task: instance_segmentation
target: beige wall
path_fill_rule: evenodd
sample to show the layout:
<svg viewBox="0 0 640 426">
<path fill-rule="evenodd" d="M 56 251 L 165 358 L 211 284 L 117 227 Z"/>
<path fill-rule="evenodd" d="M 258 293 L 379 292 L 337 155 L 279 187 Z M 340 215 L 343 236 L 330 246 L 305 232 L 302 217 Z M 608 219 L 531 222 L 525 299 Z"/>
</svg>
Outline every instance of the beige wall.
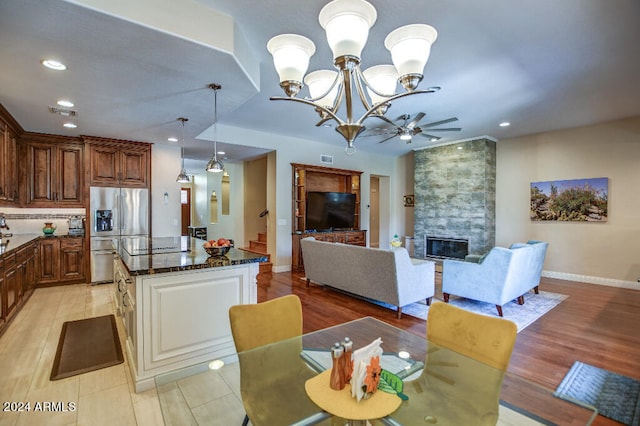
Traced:
<svg viewBox="0 0 640 426">
<path fill-rule="evenodd" d="M 260 218 L 259 215 L 267 206 L 267 183 L 266 179 L 267 173 L 267 155 L 258 159 L 244 162 L 244 169 L 245 192 L 244 209 L 244 228 L 245 240 L 242 245 L 249 247 L 249 240 L 258 240 L 258 233 L 267 232 L 267 217 Z"/>
<path fill-rule="evenodd" d="M 640 116 L 601 124 L 498 141 L 497 149 L 496 244 L 502 246 L 529 239 L 537 239 L 550 242 L 544 268 L 547 276 L 611 285 L 640 288 L 636 281 L 640 275 Z M 594 177 L 609 177 L 609 217 L 606 223 L 533 222 L 529 218 L 529 191 L 531 182 Z"/>
</svg>

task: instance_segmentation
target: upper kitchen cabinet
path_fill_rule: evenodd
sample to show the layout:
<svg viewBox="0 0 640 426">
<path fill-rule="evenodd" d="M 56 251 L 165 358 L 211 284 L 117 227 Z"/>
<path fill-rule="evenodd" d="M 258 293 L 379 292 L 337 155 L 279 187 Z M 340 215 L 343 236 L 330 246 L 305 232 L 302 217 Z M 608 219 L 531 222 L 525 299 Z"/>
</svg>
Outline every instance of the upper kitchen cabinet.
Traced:
<svg viewBox="0 0 640 426">
<path fill-rule="evenodd" d="M 26 152 L 26 172 L 28 183 L 26 197 L 26 207 L 84 207 L 84 146 L 80 140 L 58 136 L 26 133 L 22 141 L 22 147 Z"/>
<path fill-rule="evenodd" d="M 89 157 L 88 161 L 90 169 L 90 186 L 113 187 L 147 188 L 149 184 L 150 172 L 150 159 L 151 143 L 119 141 L 105 138 L 85 137 L 84 140 L 88 149 Z"/>
<path fill-rule="evenodd" d="M 17 135 L 23 132 L 21 128 L 4 108 L 0 104 L 0 205 L 11 205 L 19 203 L 19 198 L 17 147 Z"/>
</svg>

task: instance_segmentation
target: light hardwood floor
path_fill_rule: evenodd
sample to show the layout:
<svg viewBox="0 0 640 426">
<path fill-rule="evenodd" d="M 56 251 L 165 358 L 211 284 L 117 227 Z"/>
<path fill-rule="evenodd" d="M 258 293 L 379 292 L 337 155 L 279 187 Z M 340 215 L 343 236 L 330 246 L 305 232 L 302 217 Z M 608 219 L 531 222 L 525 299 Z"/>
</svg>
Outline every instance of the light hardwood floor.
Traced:
<svg viewBox="0 0 640 426">
<path fill-rule="evenodd" d="M 0 413 L 0 425 L 163 425 L 163 420 L 156 391 L 134 394 L 127 363 L 54 382 L 48 380 L 63 322 L 113 313 L 114 307 L 111 298 L 111 286 L 74 285 L 37 289 L 15 320 L 0 338 L 0 401 L 31 402 L 76 402 L 77 411 L 59 412 Z M 578 360 L 640 379 L 640 334 L 636 330 L 640 314 L 640 291 L 628 290 L 543 278 L 541 289 L 570 295 L 567 300 L 519 334 L 509 370 L 552 389 L 557 386 L 573 361 Z M 297 294 L 303 302 L 304 332 L 311 331 L 365 316 L 372 316 L 423 336 L 427 327 L 424 321 L 406 315 L 398 321 L 393 312 L 334 291 L 312 286 L 307 289 L 300 273 L 275 273 L 259 275 L 259 302 L 287 294 Z M 193 415 L 185 424 L 239 425 L 243 416 L 238 387 L 237 368 L 228 365 L 215 390 L 203 390 L 189 380 L 181 383 L 180 392 L 185 395 L 192 393 L 199 399 L 190 408 Z M 505 425 L 520 425 L 519 419 L 509 417 L 507 412 L 499 423 Z M 599 416 L 594 424 L 603 425 L 617 424 Z M 122 324 L 118 318 L 119 334 L 123 338 Z"/>
</svg>

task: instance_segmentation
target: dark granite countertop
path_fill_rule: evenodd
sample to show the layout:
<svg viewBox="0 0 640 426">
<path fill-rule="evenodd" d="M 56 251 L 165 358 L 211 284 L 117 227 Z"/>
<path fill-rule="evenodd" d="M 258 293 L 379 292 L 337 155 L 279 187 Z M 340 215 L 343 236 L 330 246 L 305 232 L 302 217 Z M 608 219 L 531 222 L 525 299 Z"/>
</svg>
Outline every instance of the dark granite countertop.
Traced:
<svg viewBox="0 0 640 426">
<path fill-rule="evenodd" d="M 181 237 L 164 237 L 160 238 L 130 237 L 123 240 L 118 252 L 123 262 L 132 276 L 144 275 L 228 266 L 267 261 L 267 257 L 257 254 L 233 248 L 223 257 L 210 257 L 202 246 L 204 240 L 183 236 Z M 145 252 L 144 248 L 158 249 L 162 253 L 150 254 L 132 255 L 127 249 L 134 253 Z"/>
<path fill-rule="evenodd" d="M 43 238 L 84 238 L 84 236 L 80 236 L 64 234 L 59 235 L 47 236 L 41 234 L 37 234 L 14 234 L 11 236 L 2 235 L 0 247 L 0 257 L 8 255 L 22 247 L 36 240 Z"/>
</svg>

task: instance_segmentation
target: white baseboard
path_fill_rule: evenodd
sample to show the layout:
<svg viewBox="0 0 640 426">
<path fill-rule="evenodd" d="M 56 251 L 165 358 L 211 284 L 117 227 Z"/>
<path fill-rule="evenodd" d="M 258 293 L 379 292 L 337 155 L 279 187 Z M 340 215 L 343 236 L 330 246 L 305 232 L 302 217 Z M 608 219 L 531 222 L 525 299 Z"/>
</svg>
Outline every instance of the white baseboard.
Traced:
<svg viewBox="0 0 640 426">
<path fill-rule="evenodd" d="M 622 288 L 640 290 L 640 283 L 633 281 L 629 281 L 606 278 L 560 272 L 548 271 L 542 271 L 542 277 L 554 278 L 564 280 L 580 282 Z"/>
<path fill-rule="evenodd" d="M 291 271 L 291 265 L 285 265 L 283 266 L 276 266 L 272 267 L 272 271 L 278 273 L 283 272 L 287 272 Z"/>
</svg>

